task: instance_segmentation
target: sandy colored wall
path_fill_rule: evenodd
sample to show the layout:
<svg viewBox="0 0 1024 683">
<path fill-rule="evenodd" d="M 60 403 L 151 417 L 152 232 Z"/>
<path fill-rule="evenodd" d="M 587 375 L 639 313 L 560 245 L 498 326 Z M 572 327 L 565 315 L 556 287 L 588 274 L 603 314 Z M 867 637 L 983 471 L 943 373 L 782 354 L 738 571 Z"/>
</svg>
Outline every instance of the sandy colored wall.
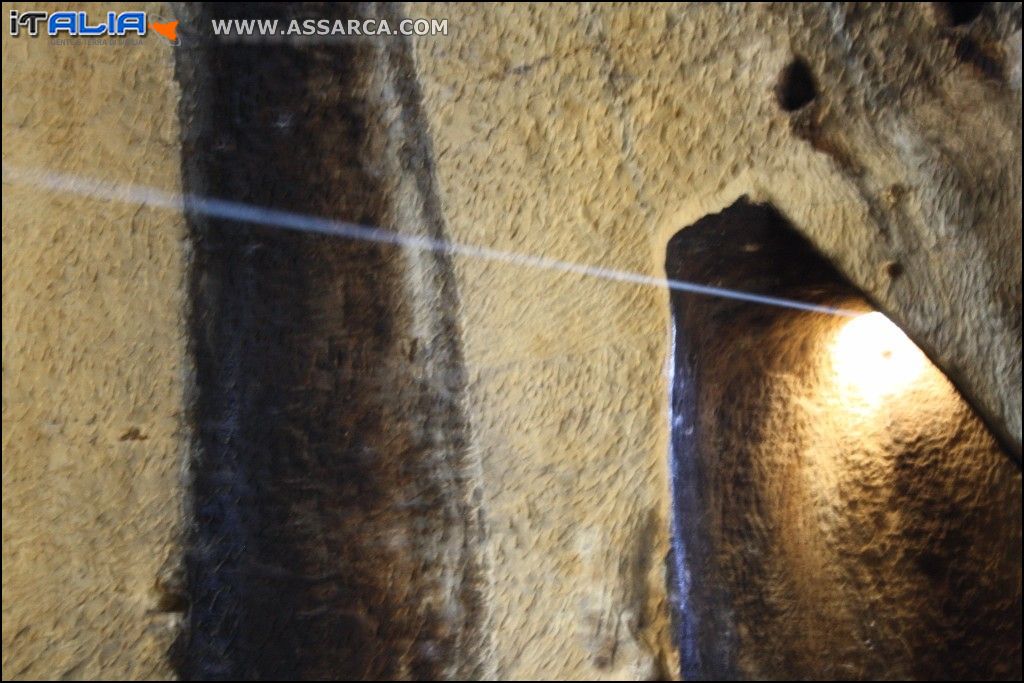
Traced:
<svg viewBox="0 0 1024 683">
<path fill-rule="evenodd" d="M 416 40 L 416 54 L 449 231 L 455 240 L 661 277 L 668 237 L 744 194 L 773 203 L 862 290 L 879 303 L 968 393 L 1013 450 L 1020 450 L 1020 6 L 990 6 L 966 28 L 951 28 L 928 6 L 818 5 L 502 5 L 479 8 L 434 3 L 409 8 L 415 16 L 450 19 L 451 37 Z M 667 433 L 665 364 L 669 329 L 667 291 L 466 259 L 457 260 L 473 444 L 481 456 L 492 565 L 494 674 L 511 677 L 651 676 L 665 656 L 663 564 L 666 551 Z M 806 59 L 818 84 L 818 99 L 794 114 L 781 110 L 773 92 L 780 73 L 796 54 Z"/>
<path fill-rule="evenodd" d="M 5 27 L 3 45 L 3 678 L 134 678 L 171 676 L 166 651 L 174 636 L 175 613 L 167 612 L 155 583 L 179 552 L 176 543 L 181 500 L 182 416 L 185 368 L 183 220 L 166 212 L 45 191 L 8 180 L 11 169 L 43 169 L 173 190 L 179 186 L 177 99 L 171 48 L 150 38 L 139 47 L 51 46 L 47 38 L 10 38 Z"/>
<path fill-rule="evenodd" d="M 363 113 L 376 123 L 360 154 L 389 197 L 376 217 L 417 234 L 427 229 L 460 242 L 661 276 L 670 235 L 743 195 L 772 202 L 863 291 L 904 327 L 972 400 L 1002 440 L 1020 454 L 1020 314 L 1020 5 L 989 6 L 969 25 L 953 29 L 928 6 L 786 6 L 466 5 L 425 4 L 388 10 L 449 20 L 450 35 L 413 40 L 417 117 L 402 118 L 394 91 L 407 69 L 366 62 L 371 95 Z M 43 192 L 4 182 L 4 300 L 4 676 L 166 676 L 174 616 L 153 586 L 176 553 L 184 444 L 182 410 L 187 392 L 184 223 L 173 214 Z M 474 486 L 469 513 L 483 531 L 463 542 L 485 567 L 473 659 L 483 676 L 603 678 L 660 676 L 676 670 L 666 605 L 669 304 L 666 290 L 456 257 L 457 321 L 468 434 L 461 454 Z M 172 49 L 154 40 L 138 48 L 61 47 L 4 36 L 4 165 L 46 168 L 177 190 L 181 163 Z M 778 74 L 796 55 L 804 57 L 817 80 L 819 97 L 796 113 L 781 111 L 774 93 Z M 400 339 L 427 342 L 448 324 L 425 298 L 413 300 Z M 435 278 L 433 261 L 407 271 L 406 293 Z M 429 140 L 429 155 L 403 148 L 409 137 Z M 408 159 L 367 163 L 381 148 Z M 309 80 L 310 89 L 332 85 L 327 72 Z M 86 86 L 69 89 L 59 75 L 77 75 Z"/>
</svg>

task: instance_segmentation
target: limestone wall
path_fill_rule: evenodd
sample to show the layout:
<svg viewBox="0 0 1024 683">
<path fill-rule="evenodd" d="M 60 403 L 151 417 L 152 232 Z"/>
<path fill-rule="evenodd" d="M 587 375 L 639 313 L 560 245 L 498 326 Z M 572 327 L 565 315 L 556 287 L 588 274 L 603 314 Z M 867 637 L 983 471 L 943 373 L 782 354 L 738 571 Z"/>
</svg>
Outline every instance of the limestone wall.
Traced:
<svg viewBox="0 0 1024 683">
<path fill-rule="evenodd" d="M 168 211 L 59 193 L 8 179 L 8 168 L 45 169 L 179 191 L 184 170 L 195 191 L 230 190 L 233 198 L 490 248 L 661 277 L 670 236 L 743 196 L 772 203 L 869 298 L 905 329 L 968 398 L 1012 456 L 1021 449 L 1021 5 L 986 2 L 977 17 L 962 20 L 926 5 L 610 5 L 422 3 L 350 11 L 449 19 L 449 35 L 352 48 L 352 59 L 322 46 L 301 56 L 304 79 L 240 100 L 229 82 L 219 94 L 237 129 L 251 115 L 277 138 L 234 155 L 214 125 L 194 128 L 197 89 L 186 92 L 179 125 L 180 83 L 202 82 L 202 68 L 155 38 L 138 47 L 49 46 L 47 39 L 3 38 L 3 562 L 3 667 L 5 676 L 170 676 L 169 648 L 183 603 L 175 578 L 183 514 L 195 518 L 180 482 L 205 414 L 194 410 L 188 345 L 197 339 L 188 314 L 207 276 L 254 264 L 247 274 L 309 272 L 268 299 L 250 295 L 251 314 L 284 300 L 304 307 L 312 323 L 262 345 L 282 352 L 265 363 L 290 374 L 287 397 L 246 376 L 269 399 L 250 415 L 254 439 L 275 427 L 291 439 L 259 452 L 305 457 L 301 427 L 323 413 L 345 428 L 345 385 L 359 368 L 329 372 L 345 339 L 388 339 L 369 354 L 387 361 L 387 373 L 355 382 L 368 421 L 320 442 L 372 469 L 365 445 L 396 443 L 379 418 L 429 405 L 404 455 L 436 477 L 420 479 L 398 462 L 404 489 L 387 488 L 379 507 L 361 507 L 343 471 L 287 468 L 288 480 L 255 480 L 289 490 L 274 511 L 275 533 L 312 529 L 293 568 L 301 580 L 328 575 L 340 547 L 359 559 L 358 576 L 396 591 L 380 600 L 433 615 L 424 631 L 397 625 L 387 641 L 366 608 L 316 606 L 302 601 L 292 618 L 329 642 L 337 623 L 368 640 L 342 644 L 365 655 L 369 671 L 471 673 L 489 677 L 644 678 L 678 673 L 667 606 L 669 297 L 666 289 L 469 257 L 386 256 L 379 281 L 361 290 L 362 250 L 239 238 L 186 278 L 193 238 L 207 229 Z M 430 488 L 428 532 L 418 537 L 407 493 L 447 477 L 459 486 Z M 151 6 L 153 15 L 182 18 L 182 30 L 205 31 L 197 8 Z M 358 542 L 386 539 L 396 523 L 407 536 L 371 561 Z M 303 496 L 311 480 L 342 513 L 332 516 Z M 462 552 L 474 562 L 472 600 L 460 594 Z M 808 67 L 804 82 L 781 84 L 779 75 L 798 58 Z M 280 62 L 256 55 L 239 69 L 272 75 Z M 366 516 L 367 535 L 348 534 L 348 505 Z M 297 122 L 303 134 L 335 137 L 290 146 L 285 133 Z M 385 379 L 416 387 L 388 407 Z M 373 304 L 395 313 L 393 328 L 373 327 Z M 267 186 L 249 186 L 232 170 L 239 159 Z M 306 108 L 258 109 L 293 92 Z M 426 583 L 408 582 L 387 553 L 406 561 Z M 200 152 L 214 159 L 213 181 L 195 170 Z M 298 671 L 323 671 L 311 645 Z M 325 394 L 303 402 L 300 389 L 309 382 Z M 285 245 L 276 262 L 255 246 Z M 457 534 L 446 534 L 452 513 L 462 517 Z M 318 583 L 301 597 L 316 602 Z"/>
<path fill-rule="evenodd" d="M 1020 8 L 1013 5 L 987 6 L 976 20 L 956 28 L 928 5 L 537 5 L 478 8 L 431 3 L 408 8 L 414 16 L 450 18 L 452 36 L 417 40 L 416 55 L 449 231 L 459 241 L 660 276 L 670 235 L 743 195 L 772 202 L 860 288 L 898 322 L 968 394 L 1019 458 L 1020 446 Z M 493 569 L 494 667 L 498 676 L 650 676 L 667 657 L 662 570 L 666 552 L 668 295 L 659 289 L 465 259 L 457 261 L 474 443 L 482 458 Z M 816 82 L 817 98 L 795 113 L 783 110 L 775 94 L 779 75 L 796 57 L 804 58 Z"/>
<path fill-rule="evenodd" d="M 140 47 L 52 46 L 48 38 L 12 38 L 4 28 L 3 53 L 3 677 L 135 678 L 171 676 L 167 652 L 176 630 L 173 568 L 178 559 L 184 434 L 182 410 L 187 379 L 184 279 L 187 252 L 182 217 L 165 211 L 48 190 L 10 179 L 22 172 L 48 171 L 177 190 L 181 173 L 172 47 L 150 39 Z M 155 15 L 168 11 L 152 3 L 146 8 Z"/>
<path fill-rule="evenodd" d="M 1020 671 L 1021 473 L 950 383 L 882 313 L 869 313 L 863 299 L 770 208 L 741 201 L 678 232 L 669 244 L 666 268 L 674 278 L 703 280 L 716 276 L 723 285 L 854 312 L 848 316 L 673 292 L 672 464 L 675 536 L 672 571 L 684 679 L 856 679 L 1017 678 Z"/>
</svg>

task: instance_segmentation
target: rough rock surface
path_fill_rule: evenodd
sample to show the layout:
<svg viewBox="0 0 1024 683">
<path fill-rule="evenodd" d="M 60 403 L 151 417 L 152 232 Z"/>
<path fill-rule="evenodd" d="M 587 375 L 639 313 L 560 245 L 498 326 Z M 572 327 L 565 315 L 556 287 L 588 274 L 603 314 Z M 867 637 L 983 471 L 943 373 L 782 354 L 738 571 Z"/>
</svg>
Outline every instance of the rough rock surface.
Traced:
<svg viewBox="0 0 1024 683">
<path fill-rule="evenodd" d="M 173 675 L 166 655 L 177 629 L 182 605 L 175 578 L 181 510 L 186 364 L 184 220 L 172 212 L 54 192 L 6 180 L 10 169 L 54 171 L 175 190 L 179 187 L 180 150 L 172 48 L 151 40 L 139 47 L 53 46 L 47 38 L 11 38 L 5 28 L 3 39 L 3 670 L 3 678 L 163 678 Z M 145 8 L 155 15 L 168 13 L 153 3 Z"/>
<path fill-rule="evenodd" d="M 1019 458 L 1021 431 L 1021 182 L 1020 5 L 986 5 L 974 21 L 955 27 L 929 5 L 499 5 L 488 9 L 438 4 L 409 7 L 415 16 L 449 18 L 451 36 L 416 40 L 416 57 L 450 235 L 458 241 L 661 276 L 668 239 L 678 230 L 746 195 L 770 202 L 941 365 Z M 500 676 L 648 676 L 659 670 L 667 640 L 661 579 L 647 580 L 647 571 L 661 571 L 666 549 L 668 296 L 666 290 L 459 258 L 457 262 L 473 446 L 481 455 L 492 570 L 493 671 Z M 781 108 L 776 90 L 780 73 L 799 56 L 813 75 L 816 98 L 795 112 Z M 646 561 L 624 561 L 643 552 L 636 544 L 645 537 Z"/>
<path fill-rule="evenodd" d="M 186 673 L 253 673 L 230 647 L 235 637 L 258 656 L 262 632 L 240 620 L 252 615 L 272 634 L 297 629 L 312 645 L 279 643 L 254 662 L 262 672 L 601 678 L 665 676 L 676 669 L 664 569 L 669 546 L 668 417 L 669 296 L 665 289 L 469 258 L 414 255 L 247 229 L 231 235 L 192 217 L 191 236 L 201 253 L 188 291 L 199 311 L 185 317 L 183 217 L 129 206 L 50 195 L 4 184 L 4 675 L 164 676 L 168 610 L 183 608 L 173 588 L 163 600 L 153 592 L 183 503 L 176 472 L 192 446 L 191 628 L 229 637 L 188 661 L 190 629 L 183 638 Z M 176 189 L 182 164 L 187 187 L 275 207 L 380 224 L 403 232 L 661 276 L 670 236 L 743 196 L 769 201 L 941 366 L 1017 459 L 1021 443 L 1021 9 L 1014 3 L 987 5 L 967 19 L 924 5 L 393 5 L 333 10 L 314 4 L 291 11 L 379 13 L 449 19 L 449 36 L 360 41 L 283 56 L 279 45 L 225 59 L 239 78 L 221 85 L 225 140 L 212 137 L 202 73 L 181 65 L 184 160 L 179 144 L 170 48 L 157 44 L 129 51 L 62 47 L 4 36 L 4 161 Z M 201 372 L 190 437 L 180 431 L 187 337 Z M 218 538 L 219 513 L 248 510 L 251 537 Z M 232 611 L 218 612 L 205 578 L 226 583 Z M 230 356 L 232 314 L 258 339 L 235 336 L 243 356 Z M 202 515 L 203 493 L 225 493 L 223 509 Z M 264 139 L 237 138 L 242 122 L 266 128 Z M 181 6 L 183 33 L 207 15 Z M 361 506 L 360 491 L 379 475 L 378 494 Z M 257 79 L 284 74 L 296 60 L 299 80 Z M 281 10 L 237 7 L 238 15 L 263 16 Z M 244 417 L 238 434 L 217 417 Z M 203 609 L 228 621 L 200 624 Z M 279 106 L 257 114 L 261 96 Z M 281 591 L 280 623 L 270 591 Z"/>
<path fill-rule="evenodd" d="M 672 432 L 676 538 L 673 582 L 684 677 L 688 679 L 1015 679 L 1021 674 L 1021 474 L 960 395 L 920 351 L 876 314 L 854 318 L 672 292 L 675 347 Z M 714 279 L 721 285 L 852 310 L 866 310 L 865 302 L 773 210 L 742 201 L 683 230 L 670 242 L 666 269 L 674 278 Z"/>
<path fill-rule="evenodd" d="M 451 270 L 443 254 L 404 252 L 392 245 L 262 227 L 189 215 L 195 247 L 191 325 L 197 362 L 188 567 L 191 608 L 179 651 L 184 678 L 285 679 L 462 679 L 482 676 L 482 589 L 479 518 L 470 498 L 478 497 L 461 402 L 465 386 Z M 444 240 L 444 224 L 429 174 L 431 161 L 406 41 L 264 45 L 230 43 L 185 47 L 178 53 L 187 191 L 267 208 L 370 225 L 401 224 L 420 236 Z M 265 8 L 262 15 L 286 21 L 306 13 L 342 21 L 366 16 L 364 8 L 328 5 Z M 201 10 L 193 21 L 253 16 L 250 8 L 213 5 Z"/>
</svg>

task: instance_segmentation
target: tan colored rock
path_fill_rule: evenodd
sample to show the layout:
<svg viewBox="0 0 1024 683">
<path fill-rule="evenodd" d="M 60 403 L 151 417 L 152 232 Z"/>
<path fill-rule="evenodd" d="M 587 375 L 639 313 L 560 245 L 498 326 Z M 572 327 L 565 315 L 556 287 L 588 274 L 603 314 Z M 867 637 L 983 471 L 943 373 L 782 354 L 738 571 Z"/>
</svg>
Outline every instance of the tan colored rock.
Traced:
<svg viewBox="0 0 1024 683">
<path fill-rule="evenodd" d="M 994 3 L 960 26 L 927 5 L 391 5 L 382 11 L 449 20 L 449 35 L 416 38 L 410 50 L 366 49 L 350 64 L 323 48 L 305 55 L 324 64 L 309 80 L 288 83 L 313 109 L 272 113 L 322 116 L 324 144 L 299 147 L 324 165 L 308 166 L 280 139 L 272 157 L 244 156 L 250 170 L 284 168 L 298 188 L 244 186 L 231 172 L 216 176 L 240 198 L 346 220 L 372 219 L 410 234 L 662 277 L 669 237 L 742 196 L 772 203 L 869 298 L 905 329 L 977 408 L 995 434 L 1019 460 L 1021 444 L 1021 192 L 1020 5 Z M 472 258 L 436 259 L 259 238 L 222 258 L 261 258 L 250 246 L 287 245 L 323 286 L 303 300 L 316 322 L 274 342 L 295 355 L 266 359 L 299 377 L 281 388 L 297 392 L 309 381 L 321 392 L 306 404 L 275 395 L 290 415 L 250 415 L 256 427 L 278 428 L 302 445 L 305 410 L 327 412 L 355 443 L 370 429 L 369 451 L 393 455 L 387 444 L 431 470 L 416 477 L 403 470 L 373 505 L 361 507 L 328 457 L 323 471 L 302 469 L 303 447 L 289 447 L 289 481 L 259 481 L 280 490 L 280 537 L 297 520 L 298 569 L 322 576 L 351 560 L 356 580 L 381 588 L 372 605 L 340 615 L 312 604 L 345 593 L 309 588 L 288 619 L 325 619 L 309 628 L 331 646 L 336 616 L 361 637 L 343 643 L 367 657 L 367 671 L 457 673 L 495 677 L 642 678 L 674 674 L 676 661 L 667 608 L 669 295 L 666 289 Z M 192 388 L 187 380 L 184 221 L 173 213 L 46 192 L 4 181 L 4 676 L 167 676 L 172 621 L 154 587 L 169 555 L 176 558 L 186 437 L 180 412 Z M 129 49 L 62 47 L 4 36 L 4 163 L 179 190 L 182 160 L 171 49 L 160 43 Z M 415 386 L 390 405 L 384 386 L 358 375 L 359 410 L 404 428 L 423 396 L 444 395 L 439 420 L 395 436 L 344 413 L 342 378 L 313 361 L 351 359 L 375 305 L 395 316 L 368 355 L 387 368 L 380 379 Z M 798 57 L 807 65 L 817 96 L 802 106 L 779 107 L 779 75 Z M 185 101 L 186 168 L 205 153 L 231 162 L 214 138 L 191 139 L 191 91 Z M 428 487 L 428 529 L 419 534 L 406 494 Z M 472 561 L 476 610 L 460 613 L 463 558 Z M 352 96 L 367 132 L 345 141 Z M 398 650 L 394 668 L 374 657 L 377 636 Z M 333 659 L 315 661 L 319 640 L 308 647 L 305 672 L 331 670 Z M 382 279 L 361 290 L 353 282 L 379 258 Z M 327 515 L 307 493 L 310 480 L 335 508 Z M 365 615 L 410 617 L 382 629 Z M 446 415 L 461 426 L 457 439 L 442 433 Z M 319 433 L 314 445 L 337 449 L 339 441 Z M 364 536 L 336 520 L 366 522 Z M 255 613 L 274 617 L 272 600 Z M 445 380 L 455 357 L 457 381 Z"/>
<path fill-rule="evenodd" d="M 770 208 L 741 201 L 682 230 L 670 241 L 666 267 L 674 278 L 704 280 L 825 307 L 826 313 L 672 291 L 673 323 L 675 330 L 672 407 L 674 526 L 672 581 L 684 678 L 720 680 L 748 679 L 1017 678 L 1020 671 L 1021 473 L 951 384 L 903 333 L 865 301 Z"/>
<path fill-rule="evenodd" d="M 485 13 L 468 6 L 418 5 L 409 9 L 415 16 L 449 18 L 451 36 L 418 39 L 416 50 L 449 230 L 458 241 L 661 276 L 667 239 L 676 231 L 746 195 L 771 202 L 912 336 L 956 381 L 1020 457 L 1021 115 L 1019 81 L 1005 77 L 1019 68 L 1019 7 L 991 7 L 967 27 L 948 28 L 925 6 L 730 5 L 498 6 Z M 647 675 L 664 654 L 665 624 L 640 617 L 662 599 L 620 561 L 650 523 L 657 531 L 649 545 L 650 566 L 659 567 L 665 550 L 667 293 L 661 290 L 467 260 L 457 261 L 475 446 L 482 454 L 494 558 L 495 672 L 501 676 Z M 783 112 L 775 98 L 776 79 L 796 55 L 808 62 L 820 94 L 804 111 Z M 608 669 L 596 646 L 611 633 L 620 655 Z M 883 265 L 900 263 L 904 274 L 893 281 Z"/>
<path fill-rule="evenodd" d="M 138 47 L 52 46 L 48 38 L 11 38 L 5 28 L 3 40 L 3 604 L 3 678 L 166 678 L 172 674 L 166 654 L 176 632 L 173 568 L 181 549 L 177 539 L 182 502 L 183 430 L 182 410 L 187 376 L 183 319 L 186 252 L 182 217 L 161 210 L 81 197 L 8 181 L 9 170 L 42 170 L 173 189 L 178 188 L 180 163 L 172 49 L 154 40 Z"/>
</svg>

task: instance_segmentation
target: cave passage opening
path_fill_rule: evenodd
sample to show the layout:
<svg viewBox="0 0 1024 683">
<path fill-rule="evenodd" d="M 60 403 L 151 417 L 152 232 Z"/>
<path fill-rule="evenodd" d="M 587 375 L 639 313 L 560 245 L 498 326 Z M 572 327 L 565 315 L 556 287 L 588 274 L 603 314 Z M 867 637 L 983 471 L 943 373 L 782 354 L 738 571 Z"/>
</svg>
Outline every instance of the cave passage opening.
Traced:
<svg viewBox="0 0 1024 683">
<path fill-rule="evenodd" d="M 874 678 L 1019 677 L 1021 673 L 1021 474 L 970 406 L 947 379 L 897 326 L 880 313 L 772 207 L 742 200 L 681 230 L 668 242 L 666 276 L 863 312 L 851 318 L 672 291 L 671 458 L 673 497 L 672 587 L 675 629 L 684 678 Z"/>
</svg>

